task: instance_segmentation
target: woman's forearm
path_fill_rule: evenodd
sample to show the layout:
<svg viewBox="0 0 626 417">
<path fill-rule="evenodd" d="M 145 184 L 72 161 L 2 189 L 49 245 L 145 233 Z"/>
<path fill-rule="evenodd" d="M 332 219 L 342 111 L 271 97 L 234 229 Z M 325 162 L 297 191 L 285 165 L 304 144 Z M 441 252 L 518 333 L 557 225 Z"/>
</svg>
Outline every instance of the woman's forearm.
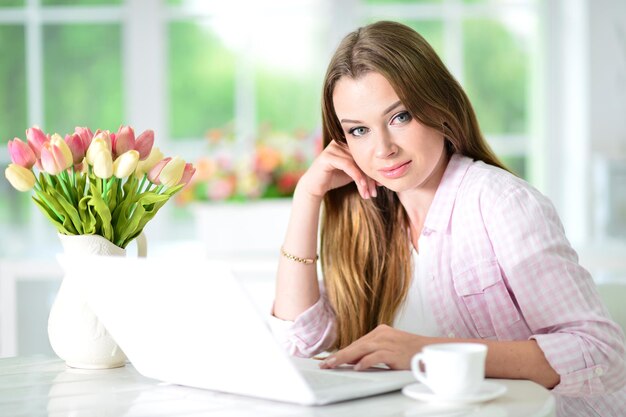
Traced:
<svg viewBox="0 0 626 417">
<path fill-rule="evenodd" d="M 520 379 L 526 379 L 531 380 L 549 389 L 555 387 L 560 381 L 560 377 L 547 360 L 543 352 L 535 340 L 528 340 L 524 341 L 489 341 L 485 343 L 488 345 L 488 352 L 486 364 L 486 376 L 497 378 Z"/>
<path fill-rule="evenodd" d="M 280 256 L 278 267 L 274 311 L 276 317 L 286 320 L 293 320 L 301 313 L 317 302 L 320 296 L 317 273 L 317 263 L 305 264 Z M 317 251 L 317 239 L 320 209 L 322 199 L 311 195 L 296 188 L 293 199 L 290 218 L 283 246 L 285 252 L 301 258 L 315 258 Z"/>
</svg>

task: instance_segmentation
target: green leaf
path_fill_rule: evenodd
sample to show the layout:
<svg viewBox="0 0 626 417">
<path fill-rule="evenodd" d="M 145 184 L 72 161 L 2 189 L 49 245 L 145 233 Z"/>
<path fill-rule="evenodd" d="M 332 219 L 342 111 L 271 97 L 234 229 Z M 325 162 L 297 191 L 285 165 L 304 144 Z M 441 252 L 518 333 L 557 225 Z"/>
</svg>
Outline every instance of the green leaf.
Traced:
<svg viewBox="0 0 626 417">
<path fill-rule="evenodd" d="M 125 227 L 121 231 L 116 244 L 123 248 L 131 241 L 130 237 L 134 235 L 135 231 L 144 215 L 145 215 L 145 209 L 139 203 L 135 208 L 130 216 L 125 222 Z"/>
<path fill-rule="evenodd" d="M 40 198 L 57 216 L 63 227 L 67 232 L 67 234 L 71 234 L 73 235 L 78 234 L 72 222 L 61 204 L 53 197 L 51 195 L 44 192 L 37 193 Z"/>
<path fill-rule="evenodd" d="M 163 205 L 169 200 L 170 196 L 166 193 L 162 194 L 158 194 L 150 192 L 142 193 L 142 197 L 139 202 L 144 212 L 139 219 L 139 221 L 134 228 L 134 233 L 129 235 L 126 242 L 127 243 L 136 237 L 142 231 L 145 226 L 156 214 Z"/>
<path fill-rule="evenodd" d="M 123 213 L 124 217 L 124 226 L 117 229 L 122 233 L 118 237 L 118 243 L 120 247 L 123 247 L 138 234 L 137 230 L 141 231 L 147 222 L 155 215 L 159 208 L 166 203 L 170 196 L 163 194 L 158 194 L 151 192 L 146 192 L 139 195 L 137 202 L 131 208 L 131 213 Z"/>
<path fill-rule="evenodd" d="M 36 198 L 37 197 L 32 196 L 32 198 L 35 203 L 40 209 L 45 216 L 49 219 L 59 232 L 66 235 L 71 234 L 63 225 L 62 221 L 60 221 L 55 213 L 44 203 Z"/>
<path fill-rule="evenodd" d="M 163 194 L 165 194 L 169 196 L 171 196 L 173 195 L 182 189 L 185 185 L 186 184 L 180 184 L 173 187 L 168 188 Z"/>
<path fill-rule="evenodd" d="M 69 202 L 65 198 L 63 194 L 54 189 L 50 189 L 50 196 L 53 198 L 62 206 L 69 218 L 72 222 L 78 234 L 83 234 L 83 227 L 81 219 L 78 212 L 74 206 Z"/>
<path fill-rule="evenodd" d="M 96 226 L 97 222 L 95 217 L 90 208 L 89 203 L 91 196 L 85 196 L 79 201 L 78 210 L 80 216 L 82 220 L 84 234 L 96 234 Z"/>
<path fill-rule="evenodd" d="M 111 213 L 108 206 L 101 197 L 101 193 L 98 193 L 98 186 L 90 182 L 90 187 L 92 196 L 88 203 L 89 206 L 93 207 L 100 220 L 97 224 L 101 225 L 101 235 L 106 239 L 114 243 L 114 232 L 111 221 L 112 220 Z"/>
<path fill-rule="evenodd" d="M 116 244 L 122 248 L 121 243 L 128 232 L 128 220 L 130 216 L 130 212 L 131 208 L 135 203 L 129 199 L 125 199 L 117 208 L 113 214 L 115 229 L 115 234 L 117 238 Z"/>
</svg>

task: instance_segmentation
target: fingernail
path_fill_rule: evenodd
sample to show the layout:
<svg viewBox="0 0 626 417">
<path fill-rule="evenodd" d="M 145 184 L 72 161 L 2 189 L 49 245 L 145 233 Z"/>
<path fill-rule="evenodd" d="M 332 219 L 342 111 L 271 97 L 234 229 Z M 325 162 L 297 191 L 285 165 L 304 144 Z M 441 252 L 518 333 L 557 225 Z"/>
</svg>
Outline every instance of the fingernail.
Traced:
<svg viewBox="0 0 626 417">
<path fill-rule="evenodd" d="M 362 369 L 362 365 L 361 363 L 357 363 L 354 367 L 353 369 L 356 371 L 360 371 Z"/>
</svg>

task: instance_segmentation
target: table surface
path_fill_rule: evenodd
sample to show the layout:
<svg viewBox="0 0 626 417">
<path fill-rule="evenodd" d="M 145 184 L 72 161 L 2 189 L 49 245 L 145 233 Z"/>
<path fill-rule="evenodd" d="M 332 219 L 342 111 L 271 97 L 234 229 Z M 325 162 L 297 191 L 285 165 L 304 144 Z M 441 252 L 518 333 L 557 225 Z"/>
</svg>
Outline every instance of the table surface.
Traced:
<svg viewBox="0 0 626 417">
<path fill-rule="evenodd" d="M 143 377 L 129 364 L 122 368 L 92 371 L 67 368 L 61 360 L 41 357 L 16 357 L 0 359 L 0 416 L 46 416 L 51 417 L 71 416 L 75 417 L 90 416 L 106 417 L 175 416 L 250 416 L 259 417 L 268 416 L 351 417 L 419 416 L 510 417 L 533 417 L 554 416 L 555 403 L 551 392 L 532 382 L 520 380 L 490 380 L 506 385 L 508 389 L 507 393 L 493 401 L 467 406 L 454 406 L 426 403 L 411 399 L 398 392 L 324 406 L 309 407 L 263 400 L 168 384 Z"/>
</svg>

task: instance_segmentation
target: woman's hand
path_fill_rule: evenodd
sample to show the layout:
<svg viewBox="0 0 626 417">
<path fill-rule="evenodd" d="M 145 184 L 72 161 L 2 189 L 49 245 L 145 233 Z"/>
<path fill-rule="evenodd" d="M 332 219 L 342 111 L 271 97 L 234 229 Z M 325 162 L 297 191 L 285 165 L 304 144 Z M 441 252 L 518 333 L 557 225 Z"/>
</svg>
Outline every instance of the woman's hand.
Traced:
<svg viewBox="0 0 626 417">
<path fill-rule="evenodd" d="M 364 370 L 381 363 L 385 364 L 392 369 L 410 369 L 411 358 L 426 344 L 427 338 L 395 329 L 386 325 L 380 325 L 376 328 L 347 347 L 331 355 L 319 365 L 321 369 L 330 369 L 345 364 L 354 364 L 354 370 Z"/>
<path fill-rule="evenodd" d="M 486 362 L 485 375 L 492 378 L 521 379 L 528 379 L 551 389 L 560 383 L 560 376 L 549 363 L 536 340 L 505 341 L 453 338 L 442 338 L 421 336 L 401 331 L 385 325 L 379 325 L 378 327 L 345 348 L 331 355 L 320 364 L 321 369 L 331 369 L 344 364 L 354 364 L 354 370 L 364 370 L 381 363 L 386 365 L 393 369 L 410 370 L 412 357 L 426 345 L 438 343 L 482 343 L 487 345 L 488 351 Z"/>
<path fill-rule="evenodd" d="M 376 182 L 363 173 L 357 165 L 351 155 L 347 145 L 334 141 L 329 144 L 315 160 L 300 180 L 298 184 L 298 188 L 312 196 L 319 198 L 323 197 L 329 190 L 341 187 L 351 182 L 355 182 L 361 196 L 366 199 L 372 197 L 376 197 Z"/>
</svg>

